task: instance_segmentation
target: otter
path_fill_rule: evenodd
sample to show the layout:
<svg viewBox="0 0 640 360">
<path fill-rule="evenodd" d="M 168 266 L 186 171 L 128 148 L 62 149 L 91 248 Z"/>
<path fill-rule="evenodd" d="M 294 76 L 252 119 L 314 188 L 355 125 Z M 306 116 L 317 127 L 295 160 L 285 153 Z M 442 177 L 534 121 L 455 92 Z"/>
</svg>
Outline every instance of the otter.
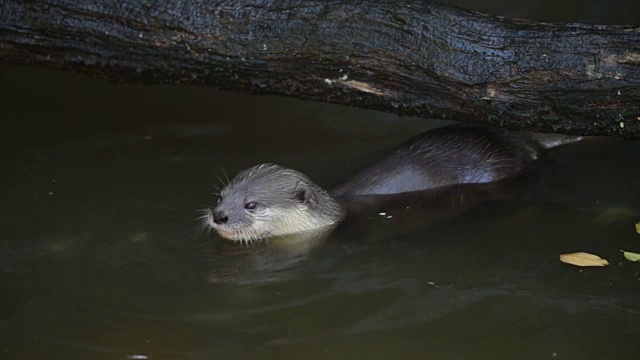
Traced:
<svg viewBox="0 0 640 360">
<path fill-rule="evenodd" d="M 545 149 L 580 140 L 580 137 L 546 134 L 519 133 L 486 126 L 457 124 L 434 129 L 414 137 L 393 150 L 377 163 L 365 169 L 343 184 L 328 192 L 300 172 L 275 164 L 260 164 L 241 172 L 228 183 L 219 194 L 218 204 L 205 215 L 208 225 L 224 238 L 237 241 L 249 242 L 261 239 L 314 231 L 326 232 L 338 224 L 353 207 L 353 203 L 363 203 L 362 198 L 370 204 L 372 199 L 393 197 L 411 199 L 431 191 L 436 193 L 425 196 L 431 198 L 439 196 L 444 188 L 463 185 L 496 183 L 516 176 L 542 155 Z"/>
<path fill-rule="evenodd" d="M 321 229 L 335 224 L 342 216 L 342 210 L 337 201 L 326 191 L 300 172 L 274 164 L 261 164 L 241 172 L 229 182 L 220 193 L 218 205 L 208 215 L 209 224 L 223 237 L 227 239 L 249 241 L 267 237 L 286 235 L 316 229 Z"/>
</svg>

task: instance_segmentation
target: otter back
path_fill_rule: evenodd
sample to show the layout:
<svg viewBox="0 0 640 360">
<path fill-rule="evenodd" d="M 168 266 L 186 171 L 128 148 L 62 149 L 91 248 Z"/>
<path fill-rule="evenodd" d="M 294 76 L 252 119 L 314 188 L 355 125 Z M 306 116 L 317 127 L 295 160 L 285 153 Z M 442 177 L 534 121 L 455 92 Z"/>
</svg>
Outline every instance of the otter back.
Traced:
<svg viewBox="0 0 640 360">
<path fill-rule="evenodd" d="M 337 197 L 376 194 L 390 194 L 430 189 L 453 184 L 478 183 L 492 182 L 517 174 L 539 156 L 543 149 L 539 143 L 526 135 L 502 129 L 471 125 L 451 125 L 429 131 L 414 137 L 392 151 L 379 162 L 361 172 L 345 183 L 334 189 L 331 194 Z"/>
</svg>

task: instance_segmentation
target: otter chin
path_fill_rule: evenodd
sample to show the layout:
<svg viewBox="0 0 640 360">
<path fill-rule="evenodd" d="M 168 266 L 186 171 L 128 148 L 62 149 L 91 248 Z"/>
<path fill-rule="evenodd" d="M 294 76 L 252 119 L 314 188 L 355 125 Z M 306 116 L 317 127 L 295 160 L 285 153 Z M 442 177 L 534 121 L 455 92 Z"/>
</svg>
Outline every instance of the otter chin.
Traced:
<svg viewBox="0 0 640 360">
<path fill-rule="evenodd" d="M 322 188 L 314 183 L 305 175 L 297 171 L 274 164 L 261 164 L 243 171 L 231 180 L 220 193 L 219 202 L 208 214 L 208 223 L 222 237 L 230 240 L 248 242 L 270 237 L 281 236 L 330 227 L 338 223 L 343 215 L 340 205 Z"/>
<path fill-rule="evenodd" d="M 541 156 L 545 149 L 577 141 L 582 138 L 552 134 L 519 133 L 491 127 L 459 124 L 447 126 L 428 131 L 409 140 L 392 151 L 371 167 L 365 169 L 329 193 L 302 173 L 276 164 L 261 164 L 242 171 L 221 190 L 218 204 L 207 213 L 207 223 L 222 237 L 230 240 L 248 242 L 261 239 L 329 229 L 339 223 L 345 216 L 346 209 L 364 197 L 368 202 L 394 195 L 402 201 L 415 196 L 427 196 L 435 204 L 435 198 L 447 193 L 443 188 L 468 184 L 486 184 L 517 176 L 530 164 Z M 429 190 L 433 190 L 433 195 L 424 194 Z"/>
</svg>

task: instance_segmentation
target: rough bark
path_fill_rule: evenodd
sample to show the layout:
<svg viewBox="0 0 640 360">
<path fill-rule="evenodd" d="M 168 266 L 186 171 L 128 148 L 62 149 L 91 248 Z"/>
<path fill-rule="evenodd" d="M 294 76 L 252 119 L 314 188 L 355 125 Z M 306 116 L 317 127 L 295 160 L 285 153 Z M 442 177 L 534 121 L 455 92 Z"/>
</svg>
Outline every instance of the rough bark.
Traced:
<svg viewBox="0 0 640 360">
<path fill-rule="evenodd" d="M 0 4 L 0 64 L 30 65 L 81 72 L 123 83 L 141 82 L 204 85 L 228 90 L 289 96 L 377 109 L 403 114 L 496 124 L 516 129 L 640 137 L 640 27 L 534 23 L 489 16 L 426 1 L 412 0 L 325 1 L 243 0 L 214 1 L 210 0 L 3 0 Z"/>
</svg>

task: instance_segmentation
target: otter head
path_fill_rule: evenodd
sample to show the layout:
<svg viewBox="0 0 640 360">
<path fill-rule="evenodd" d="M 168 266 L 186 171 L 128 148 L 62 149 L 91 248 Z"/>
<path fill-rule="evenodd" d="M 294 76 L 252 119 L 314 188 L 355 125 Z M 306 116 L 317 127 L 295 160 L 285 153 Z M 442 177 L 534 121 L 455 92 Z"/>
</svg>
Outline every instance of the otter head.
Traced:
<svg viewBox="0 0 640 360">
<path fill-rule="evenodd" d="M 230 181 L 221 192 L 218 205 L 208 213 L 208 224 L 224 238 L 246 242 L 269 237 L 286 235 L 323 228 L 337 223 L 341 216 L 341 209 L 335 200 L 324 190 L 300 172 L 273 164 L 261 164 L 243 171 Z"/>
</svg>

